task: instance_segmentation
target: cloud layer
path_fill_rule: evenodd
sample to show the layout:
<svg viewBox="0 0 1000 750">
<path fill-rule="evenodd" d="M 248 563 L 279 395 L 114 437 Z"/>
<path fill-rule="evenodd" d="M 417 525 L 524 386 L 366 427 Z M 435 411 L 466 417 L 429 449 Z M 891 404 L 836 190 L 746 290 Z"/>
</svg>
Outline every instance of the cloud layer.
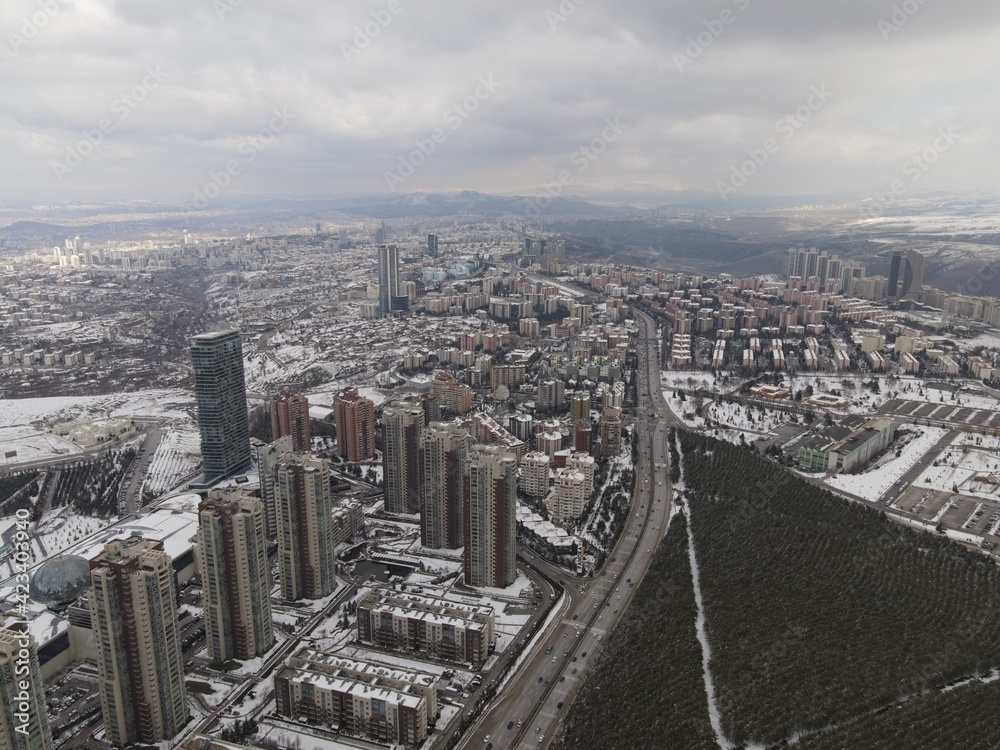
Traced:
<svg viewBox="0 0 1000 750">
<path fill-rule="evenodd" d="M 539 193 L 547 184 L 569 193 L 644 193 L 667 200 L 677 191 L 734 192 L 726 197 L 885 191 L 897 179 L 910 189 L 995 190 L 1000 150 L 1000 5 L 982 0 L 844 0 L 840 2 L 756 0 L 678 0 L 613 3 L 603 0 L 514 0 L 485 4 L 440 0 L 291 0 L 279 4 L 253 0 L 6 0 L 0 7 L 0 195 L 50 200 L 84 200 L 104 196 L 190 200 L 197 190 L 222 178 L 231 194 L 333 195 L 469 188 L 485 191 Z M 957 135 L 945 151 L 935 147 L 942 129 Z M 608 117 L 624 126 L 614 139 L 607 138 Z M 828 92 L 817 107 L 815 91 Z"/>
</svg>

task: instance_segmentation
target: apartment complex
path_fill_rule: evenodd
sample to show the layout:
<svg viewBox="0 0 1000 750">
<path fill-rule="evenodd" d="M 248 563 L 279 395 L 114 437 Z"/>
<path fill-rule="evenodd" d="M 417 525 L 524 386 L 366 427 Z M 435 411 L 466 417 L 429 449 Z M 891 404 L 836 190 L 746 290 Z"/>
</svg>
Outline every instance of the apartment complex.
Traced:
<svg viewBox="0 0 1000 750">
<path fill-rule="evenodd" d="M 436 595 L 433 590 L 423 589 L 421 593 L 401 592 L 389 587 L 378 586 L 372 588 L 358 606 L 358 641 L 391 651 L 418 653 L 453 662 L 468 663 L 477 669 L 485 663 L 494 640 L 495 616 L 492 607 L 461 604 Z"/>
<path fill-rule="evenodd" d="M 458 382 L 446 374 L 439 374 L 431 381 L 431 390 L 433 397 L 437 403 L 441 415 L 458 416 L 464 415 L 471 410 L 473 391 L 469 386 Z"/>
<path fill-rule="evenodd" d="M 189 720 L 177 612 L 177 596 L 170 556 L 164 551 L 163 542 L 131 538 L 107 543 L 102 553 L 90 561 L 92 588 L 89 604 L 97 652 L 98 688 L 108 742 L 118 747 L 138 743 L 155 743 L 173 738 Z"/>
<path fill-rule="evenodd" d="M 464 562 L 465 582 L 471 586 L 503 588 L 512 584 L 516 577 L 516 519 L 517 461 L 513 454 L 496 447 L 475 445 L 470 452 L 469 468 L 465 478 L 465 504 Z"/>
<path fill-rule="evenodd" d="M 341 456 L 351 462 L 364 461 L 375 457 L 375 405 L 370 399 L 360 396 L 355 388 L 347 388 L 334 398 L 334 414 L 338 449 Z"/>
<path fill-rule="evenodd" d="M 212 490 L 199 507 L 199 526 L 198 543 L 208 655 L 211 660 L 221 662 L 236 659 L 244 660 L 262 656 L 274 642 L 271 616 L 270 591 L 272 582 L 268 560 L 264 510 L 261 501 L 249 493 Z"/>
<path fill-rule="evenodd" d="M 47 709 L 36 644 L 29 632 L 2 627 L 0 631 L 0 748 L 7 750 L 53 750 L 55 746 L 47 717 Z"/>
<path fill-rule="evenodd" d="M 420 512 L 419 451 L 420 432 L 424 427 L 424 409 L 419 403 L 405 403 L 385 407 L 382 414 L 383 430 L 383 454 L 384 472 L 383 481 L 384 507 L 386 512 L 400 514 L 415 514 Z"/>
<path fill-rule="evenodd" d="M 424 547 L 458 549 L 463 545 L 463 483 L 471 442 L 469 434 L 457 424 L 434 422 L 422 430 L 419 453 L 421 507 L 421 543 Z"/>
<path fill-rule="evenodd" d="M 328 465 L 325 461 L 313 459 L 306 455 L 292 453 L 284 456 L 276 469 L 276 486 L 279 573 L 283 598 L 292 601 L 302 599 L 319 599 L 331 593 L 335 585 L 334 569 L 335 565 L 332 506 Z"/>
<path fill-rule="evenodd" d="M 305 396 L 284 391 L 275 395 L 269 403 L 269 409 L 271 421 L 272 441 L 287 435 L 292 438 L 292 450 L 299 452 L 309 452 L 311 448 L 311 437 L 309 415 L 309 402 Z"/>
<path fill-rule="evenodd" d="M 340 732 L 365 737 L 382 742 L 412 746 L 420 745 L 427 737 L 428 724 L 437 715 L 436 677 L 429 674 L 347 658 L 305 647 L 293 654 L 275 677 L 276 712 L 293 720 L 303 717 L 312 723 L 336 726 Z"/>
<path fill-rule="evenodd" d="M 198 419 L 205 478 L 209 480 L 225 477 L 237 473 L 249 463 L 249 433 L 241 334 L 236 330 L 197 335 L 192 338 L 191 351 L 194 373 Z"/>
</svg>

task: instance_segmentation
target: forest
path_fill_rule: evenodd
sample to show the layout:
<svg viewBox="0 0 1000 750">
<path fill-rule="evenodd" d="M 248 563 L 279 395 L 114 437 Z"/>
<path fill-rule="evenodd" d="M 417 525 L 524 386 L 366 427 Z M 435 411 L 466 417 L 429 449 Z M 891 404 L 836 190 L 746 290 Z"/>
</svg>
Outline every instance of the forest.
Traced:
<svg viewBox="0 0 1000 750">
<path fill-rule="evenodd" d="M 684 431 L 680 443 L 712 657 L 711 665 L 725 736 L 737 743 L 773 744 L 799 733 L 836 725 L 963 677 L 988 674 L 1000 664 L 1000 569 L 984 555 L 970 551 L 942 537 L 910 529 L 889 520 L 884 514 L 836 497 L 758 456 L 755 452 Z"/>
<path fill-rule="evenodd" d="M 887 748 L 926 750 L 1000 748 L 1000 723 L 995 720 L 1000 691 L 1000 570 L 990 559 L 937 535 L 900 526 L 878 511 L 847 501 L 815 486 L 748 449 L 680 430 L 672 459 L 682 461 L 690 530 L 678 514 L 619 626 L 569 712 L 557 750 L 584 748 L 715 748 L 695 627 L 696 611 L 686 535 L 693 536 L 711 652 L 710 664 L 723 734 L 731 745 L 812 750 Z"/>
<path fill-rule="evenodd" d="M 716 747 L 708 717 L 700 647 L 695 634 L 696 611 L 684 516 L 675 516 L 665 540 L 616 630 L 610 636 L 605 648 L 568 715 L 564 732 L 555 745 L 556 750 L 663 748 L 674 750 L 707 750 Z"/>
</svg>

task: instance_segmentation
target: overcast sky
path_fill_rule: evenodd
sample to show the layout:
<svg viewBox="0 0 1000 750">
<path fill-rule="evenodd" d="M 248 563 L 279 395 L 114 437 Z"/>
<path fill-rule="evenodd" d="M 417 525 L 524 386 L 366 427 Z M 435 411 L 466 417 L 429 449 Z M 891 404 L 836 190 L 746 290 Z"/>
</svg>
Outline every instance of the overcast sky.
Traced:
<svg viewBox="0 0 1000 750">
<path fill-rule="evenodd" d="M 528 195 L 548 190 L 580 195 L 647 193 L 668 200 L 679 190 L 714 192 L 722 197 L 889 191 L 894 181 L 906 190 L 994 191 L 1000 182 L 1000 4 L 992 0 L 620 0 L 507 0 L 487 3 L 452 0 L 1 0 L 0 13 L 0 192 L 3 196 L 83 201 L 93 197 L 169 198 L 187 202 L 212 182 L 232 194 L 337 195 L 463 189 Z"/>
</svg>

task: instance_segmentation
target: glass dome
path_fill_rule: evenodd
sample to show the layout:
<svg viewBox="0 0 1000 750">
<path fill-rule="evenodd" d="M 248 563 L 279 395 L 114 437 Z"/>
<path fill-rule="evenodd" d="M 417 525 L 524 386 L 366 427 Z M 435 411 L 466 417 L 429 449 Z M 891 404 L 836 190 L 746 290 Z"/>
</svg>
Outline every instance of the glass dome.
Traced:
<svg viewBox="0 0 1000 750">
<path fill-rule="evenodd" d="M 74 555 L 63 555 L 45 562 L 38 568 L 30 582 L 29 593 L 33 600 L 51 606 L 65 605 L 73 601 L 85 590 L 91 586 L 89 563 L 84 558 Z"/>
</svg>

